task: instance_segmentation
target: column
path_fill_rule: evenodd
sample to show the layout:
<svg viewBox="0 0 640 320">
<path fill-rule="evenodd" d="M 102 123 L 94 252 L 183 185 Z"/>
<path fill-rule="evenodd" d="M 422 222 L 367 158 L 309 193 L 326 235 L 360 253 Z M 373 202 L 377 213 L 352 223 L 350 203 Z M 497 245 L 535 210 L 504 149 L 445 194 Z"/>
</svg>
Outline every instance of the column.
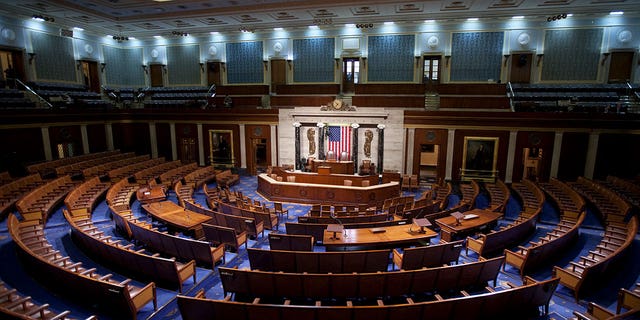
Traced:
<svg viewBox="0 0 640 320">
<path fill-rule="evenodd" d="M 557 178 L 562 147 L 563 133 L 561 132 L 556 132 L 555 134 L 553 151 L 552 155 L 550 173 L 550 178 Z"/>
<path fill-rule="evenodd" d="M 318 159 L 321 160 L 325 160 L 324 147 L 324 128 L 325 124 L 320 122 L 318 124 L 317 122 L 318 130 Z"/>
<path fill-rule="evenodd" d="M 593 179 L 593 176 L 595 168 L 599 138 L 599 132 L 592 132 L 589 136 L 588 147 L 586 157 L 586 161 L 584 171 L 584 177 L 588 179 Z"/>
<path fill-rule="evenodd" d="M 43 144 L 43 147 L 45 158 L 48 162 L 49 161 L 53 160 L 51 145 L 51 144 L 48 127 L 41 127 L 41 131 Z"/>
<path fill-rule="evenodd" d="M 452 180 L 453 160 L 454 141 L 455 137 L 455 129 L 448 129 L 447 146 L 446 162 L 445 173 L 445 180 L 449 180 L 448 181 Z"/>
<path fill-rule="evenodd" d="M 240 152 L 240 166 L 241 168 L 245 168 L 247 167 L 246 162 L 247 161 L 246 156 L 246 151 L 245 130 L 245 125 L 243 124 L 239 124 L 239 132 Z"/>
<path fill-rule="evenodd" d="M 199 159 L 199 165 L 204 167 L 205 163 L 204 144 L 203 130 L 203 127 L 201 123 L 198 123 L 197 126 L 198 143 Z"/>
<path fill-rule="evenodd" d="M 270 133 L 271 140 L 270 138 L 271 148 L 271 165 L 275 167 L 275 166 L 279 165 L 277 163 L 278 156 L 277 149 L 277 136 L 276 125 L 270 125 L 270 129 L 271 135 Z"/>
<path fill-rule="evenodd" d="M 83 153 L 86 154 L 90 153 L 90 149 L 88 139 L 87 126 L 85 125 L 81 125 L 80 130 L 81 128 L 81 136 L 83 149 Z"/>
<path fill-rule="evenodd" d="M 150 146 L 151 148 L 151 156 L 152 158 L 156 158 L 158 157 L 157 138 L 156 131 L 156 127 L 154 122 L 150 122 L 149 125 Z"/>
<path fill-rule="evenodd" d="M 293 124 L 295 132 L 295 160 L 294 162 L 295 166 L 295 170 L 299 170 L 303 169 L 300 158 L 301 157 L 300 138 L 300 129 L 301 123 L 299 122 L 294 122 Z"/>
<path fill-rule="evenodd" d="M 358 132 L 359 124 L 354 122 L 351 126 L 353 130 L 352 147 L 352 159 L 354 166 L 354 174 L 357 174 L 359 169 L 358 158 L 358 146 L 359 148 Z"/>
<path fill-rule="evenodd" d="M 378 131 L 378 172 L 380 175 L 383 171 L 384 148 L 384 130 L 386 126 L 383 124 L 379 124 L 377 125 Z"/>
<path fill-rule="evenodd" d="M 175 123 L 171 122 L 173 123 L 168 124 L 170 125 L 170 139 L 172 154 L 172 161 L 178 160 L 177 151 L 176 134 Z"/>
<path fill-rule="evenodd" d="M 516 148 L 517 136 L 517 131 L 510 131 L 507 157 L 507 160 L 505 172 L 505 183 L 512 183 L 513 172 L 514 166 Z"/>
<path fill-rule="evenodd" d="M 115 150 L 114 145 L 113 136 L 112 127 L 111 123 L 106 123 L 105 126 L 105 134 L 106 138 L 107 148 L 108 151 L 112 151 Z"/>
<path fill-rule="evenodd" d="M 406 148 L 404 154 L 406 154 L 406 160 L 404 173 L 405 172 L 410 175 L 413 174 L 414 147 L 415 141 L 415 128 L 408 128 L 407 131 L 407 143 L 404 148 Z"/>
</svg>

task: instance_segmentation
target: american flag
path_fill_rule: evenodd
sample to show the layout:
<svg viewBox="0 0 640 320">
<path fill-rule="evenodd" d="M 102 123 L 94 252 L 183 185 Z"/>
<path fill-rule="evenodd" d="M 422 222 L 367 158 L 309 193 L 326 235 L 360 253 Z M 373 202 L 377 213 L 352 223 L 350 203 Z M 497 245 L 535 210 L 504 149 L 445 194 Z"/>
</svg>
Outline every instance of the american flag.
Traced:
<svg viewBox="0 0 640 320">
<path fill-rule="evenodd" d="M 338 160 L 340 159 L 340 155 L 343 151 L 347 151 L 348 159 L 350 159 L 351 147 L 351 126 L 328 126 L 328 150 L 334 151 Z"/>
</svg>

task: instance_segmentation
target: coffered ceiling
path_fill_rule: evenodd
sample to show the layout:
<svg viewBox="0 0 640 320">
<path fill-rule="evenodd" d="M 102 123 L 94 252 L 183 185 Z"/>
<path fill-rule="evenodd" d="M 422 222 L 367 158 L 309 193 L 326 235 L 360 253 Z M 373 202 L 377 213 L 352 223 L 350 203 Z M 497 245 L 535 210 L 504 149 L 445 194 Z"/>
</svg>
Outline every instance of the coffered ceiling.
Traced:
<svg viewBox="0 0 640 320">
<path fill-rule="evenodd" d="M 640 11 L 639 0 L 440 0 L 418 1 L 371 0 L 367 1 L 313 0 L 302 1 L 296 0 L 128 0 L 0 0 L 0 15 L 27 19 L 37 15 L 54 18 L 54 22 L 64 28 L 80 27 L 96 35 L 111 35 L 124 34 L 141 38 L 157 35 L 170 35 L 174 32 L 188 33 L 193 35 L 206 34 L 213 31 L 226 32 L 238 32 L 242 27 L 253 31 L 270 30 L 276 27 L 289 28 L 300 28 L 316 25 L 327 28 L 342 26 L 347 23 L 360 24 L 377 24 L 389 21 L 400 23 L 417 23 L 428 19 L 439 20 L 451 20 L 478 17 L 485 19 L 499 19 L 523 14 L 528 19 L 545 19 L 549 16 L 565 13 L 572 13 L 576 15 L 602 15 L 612 10 L 624 10 L 626 14 Z"/>
</svg>

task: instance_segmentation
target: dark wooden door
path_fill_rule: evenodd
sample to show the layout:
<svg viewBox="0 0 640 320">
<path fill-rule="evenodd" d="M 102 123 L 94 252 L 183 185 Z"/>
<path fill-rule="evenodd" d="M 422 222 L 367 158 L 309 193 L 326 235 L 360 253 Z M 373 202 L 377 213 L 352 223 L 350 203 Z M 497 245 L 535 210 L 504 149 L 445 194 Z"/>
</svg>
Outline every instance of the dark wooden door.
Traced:
<svg viewBox="0 0 640 320">
<path fill-rule="evenodd" d="M 222 85 L 221 68 L 221 63 L 219 62 L 214 61 L 211 61 L 207 62 L 207 80 L 208 86 L 210 86 L 214 84 L 218 86 Z"/>
<path fill-rule="evenodd" d="M 81 60 L 82 76 L 82 83 L 88 87 L 91 92 L 100 92 L 100 81 L 98 71 L 98 63 L 95 61 Z"/>
<path fill-rule="evenodd" d="M 509 81 L 513 83 L 530 83 L 532 59 L 533 55 L 530 53 L 516 53 L 512 54 L 511 65 L 511 70 L 510 74 Z"/>
<path fill-rule="evenodd" d="M 159 64 L 154 64 L 150 65 L 150 76 L 151 86 L 154 87 L 162 87 L 164 86 L 163 75 L 163 65 Z"/>
<path fill-rule="evenodd" d="M 280 60 L 271 60 L 271 92 L 276 92 L 276 88 L 278 85 L 282 85 L 286 84 L 286 60 L 278 59 Z"/>
<path fill-rule="evenodd" d="M 609 72 L 608 83 L 623 83 L 631 80 L 632 64 L 635 52 L 630 52 L 611 52 L 611 58 Z"/>
</svg>

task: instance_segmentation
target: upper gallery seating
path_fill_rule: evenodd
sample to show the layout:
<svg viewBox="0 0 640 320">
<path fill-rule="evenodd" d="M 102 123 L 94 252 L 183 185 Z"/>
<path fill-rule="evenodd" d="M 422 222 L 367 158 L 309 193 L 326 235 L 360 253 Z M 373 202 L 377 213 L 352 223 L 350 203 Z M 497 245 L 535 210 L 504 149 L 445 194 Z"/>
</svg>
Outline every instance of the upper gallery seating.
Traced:
<svg viewBox="0 0 640 320">
<path fill-rule="evenodd" d="M 507 94 L 510 98 L 515 111 L 522 111 L 529 112 L 533 111 L 556 112 L 601 112 L 622 113 L 627 111 L 626 103 L 620 104 L 620 109 L 617 108 L 617 103 L 628 97 L 630 88 L 627 84 L 526 84 L 510 83 L 507 86 Z"/>
<path fill-rule="evenodd" d="M 173 108 L 178 107 L 191 107 L 198 108 L 206 106 L 207 102 L 207 97 L 208 87 L 193 86 L 195 87 L 158 87 L 148 88 L 145 94 L 151 98 L 144 101 L 145 108 L 156 108 L 169 107 Z"/>
<path fill-rule="evenodd" d="M 4 109 L 25 109 L 33 108 L 37 105 L 24 95 L 22 91 L 16 89 L 6 88 L 0 88 L 0 107 Z"/>
<path fill-rule="evenodd" d="M 108 101 L 102 99 L 102 95 L 99 93 L 90 91 L 85 85 L 74 83 L 37 82 L 29 82 L 28 84 L 36 93 L 38 95 L 50 103 L 55 107 L 65 108 L 68 107 L 77 107 L 81 106 L 86 107 L 107 109 L 114 106 Z"/>
</svg>

